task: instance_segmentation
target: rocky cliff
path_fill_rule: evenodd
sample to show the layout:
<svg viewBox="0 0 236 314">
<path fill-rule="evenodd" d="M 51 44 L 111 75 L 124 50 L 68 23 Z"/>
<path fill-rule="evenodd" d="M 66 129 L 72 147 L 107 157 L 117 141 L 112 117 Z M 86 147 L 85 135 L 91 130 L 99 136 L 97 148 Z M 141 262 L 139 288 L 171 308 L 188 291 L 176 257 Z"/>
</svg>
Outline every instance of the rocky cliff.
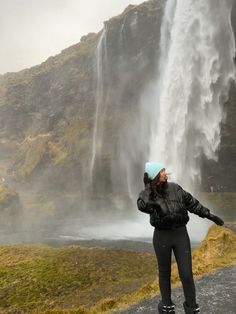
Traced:
<svg viewBox="0 0 236 314">
<path fill-rule="evenodd" d="M 139 190 L 140 184 L 136 178 L 141 176 L 142 163 L 145 158 L 147 147 L 140 147 L 138 153 L 133 157 L 132 144 L 142 136 L 142 126 L 139 125 L 137 105 L 146 86 L 150 83 L 156 72 L 161 20 L 165 1 L 150 0 L 138 6 L 130 5 L 122 14 L 104 23 L 106 42 L 106 54 L 103 49 L 102 61 L 106 59 L 107 75 L 103 82 L 103 90 L 106 100 L 106 110 L 100 114 L 103 118 L 98 122 L 104 126 L 96 131 L 103 133 L 99 153 L 94 157 L 92 181 L 88 179 L 94 145 L 94 125 L 96 120 L 97 98 L 98 47 L 103 32 L 85 35 L 79 43 L 62 51 L 59 55 L 50 58 L 38 66 L 15 73 L 10 73 L 0 76 L 0 165 L 2 173 L 23 198 L 25 207 L 31 213 L 35 210 L 50 213 L 51 217 L 64 217 L 65 213 L 100 209 L 105 207 L 123 210 L 132 204 L 132 193 Z M 203 165 L 203 181 L 206 186 L 220 180 L 230 190 L 235 190 L 235 143 L 233 136 L 236 130 L 235 102 L 236 98 L 236 85 L 232 84 L 229 101 L 224 105 L 228 115 L 222 127 L 222 141 L 219 153 L 219 161 L 215 163 L 205 161 Z M 129 186 L 132 191 L 127 192 L 127 174 L 120 164 L 120 145 L 130 153 L 131 167 L 129 181 Z M 236 7 L 231 18 L 236 29 L 235 21 Z M 124 201 L 123 205 L 116 201 L 121 196 Z M 91 201 L 83 208 L 85 199 Z M 125 137 L 129 139 L 127 145 Z M 116 171 L 114 166 L 117 162 Z"/>
<path fill-rule="evenodd" d="M 219 157 L 217 162 L 209 161 L 204 161 L 202 169 L 203 169 L 203 182 L 206 190 L 211 185 L 219 189 L 221 185 L 221 190 L 226 191 L 235 191 L 236 187 L 235 175 L 236 163 L 235 164 L 236 156 L 236 143 L 234 134 L 236 134 L 236 85 L 233 81 L 232 84 L 228 100 L 225 104 L 225 111 L 226 115 L 224 120 L 221 126 L 221 142 L 218 153 L 218 157 Z M 236 5 L 235 1 L 233 5 L 232 16 L 232 25 L 236 39 Z"/>
</svg>

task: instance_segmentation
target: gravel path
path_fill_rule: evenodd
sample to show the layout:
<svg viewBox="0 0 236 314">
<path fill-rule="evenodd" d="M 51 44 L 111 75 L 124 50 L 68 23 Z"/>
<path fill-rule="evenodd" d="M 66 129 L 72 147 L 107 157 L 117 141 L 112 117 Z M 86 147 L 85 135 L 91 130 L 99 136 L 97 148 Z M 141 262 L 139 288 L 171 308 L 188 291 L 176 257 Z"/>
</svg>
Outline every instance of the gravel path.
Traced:
<svg viewBox="0 0 236 314">
<path fill-rule="evenodd" d="M 236 264 L 224 268 L 206 275 L 200 279 L 195 280 L 196 291 L 197 297 L 197 301 L 200 307 L 201 313 L 206 314 L 236 314 Z M 157 313 L 157 305 L 161 297 L 159 296 L 153 298 L 145 300 L 125 311 L 117 312 L 117 314 L 126 314 L 141 313 L 146 314 L 153 313 Z M 184 312 L 182 305 L 184 298 L 182 287 L 172 289 L 172 299 L 176 306 L 176 313 L 179 314 L 185 313 Z"/>
<path fill-rule="evenodd" d="M 228 266 L 221 269 L 208 274 L 199 279 L 196 279 L 195 282 L 196 289 L 197 301 L 200 307 L 201 313 L 206 314 L 236 314 L 236 264 L 234 265 Z M 153 313 L 157 313 L 157 305 L 160 299 L 159 294 L 158 296 L 150 299 L 147 299 L 141 302 L 125 311 L 117 312 L 117 314 L 126 314 L 141 313 L 146 314 Z M 184 312 L 182 304 L 184 300 L 184 296 L 182 286 L 178 288 L 172 289 L 172 299 L 176 306 L 176 314 L 183 314 Z M 236 225 L 228 222 L 224 225 L 236 233 Z"/>
</svg>

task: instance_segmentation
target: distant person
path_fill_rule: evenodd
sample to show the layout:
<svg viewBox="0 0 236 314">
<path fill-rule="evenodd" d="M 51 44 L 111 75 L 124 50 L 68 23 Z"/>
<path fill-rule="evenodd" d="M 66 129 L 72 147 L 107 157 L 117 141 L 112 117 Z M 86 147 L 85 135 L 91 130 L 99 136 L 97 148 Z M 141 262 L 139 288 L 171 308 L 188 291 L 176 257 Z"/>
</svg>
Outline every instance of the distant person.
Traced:
<svg viewBox="0 0 236 314">
<path fill-rule="evenodd" d="M 175 305 L 171 299 L 171 255 L 173 250 L 177 263 L 180 277 L 184 292 L 185 300 L 183 304 L 185 313 L 200 313 L 199 306 L 196 301 L 195 285 L 193 280 L 192 267 L 191 247 L 186 225 L 189 220 L 188 211 L 201 217 L 209 219 L 221 226 L 225 223 L 220 218 L 210 213 L 209 209 L 200 204 L 198 200 L 194 198 L 191 194 L 182 189 L 181 185 L 171 182 L 167 182 L 168 178 L 164 165 L 156 162 L 146 162 L 145 167 L 144 180 L 145 190 L 140 192 L 137 202 L 138 209 L 143 212 L 150 214 L 150 224 L 155 227 L 153 238 L 153 244 L 157 258 L 159 273 L 159 283 L 162 300 L 158 303 L 158 309 L 159 313 L 175 313 Z"/>
<path fill-rule="evenodd" d="M 214 191 L 214 186 L 211 185 L 210 188 L 210 192 L 213 193 Z"/>
<path fill-rule="evenodd" d="M 4 182 L 6 181 L 4 177 L 1 177 L 1 182 L 5 183 Z"/>
</svg>

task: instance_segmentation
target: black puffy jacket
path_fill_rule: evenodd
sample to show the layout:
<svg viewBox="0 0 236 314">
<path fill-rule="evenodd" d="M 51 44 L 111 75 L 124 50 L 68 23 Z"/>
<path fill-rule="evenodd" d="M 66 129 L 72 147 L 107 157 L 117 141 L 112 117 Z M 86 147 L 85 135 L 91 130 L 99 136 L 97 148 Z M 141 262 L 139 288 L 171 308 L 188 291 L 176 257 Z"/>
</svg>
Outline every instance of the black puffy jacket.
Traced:
<svg viewBox="0 0 236 314">
<path fill-rule="evenodd" d="M 210 210 L 205 207 L 196 199 L 189 193 L 182 189 L 182 187 L 175 183 L 169 182 L 168 181 L 165 195 L 154 199 L 151 198 L 151 193 L 150 189 L 146 189 L 140 192 L 137 202 L 138 209 L 143 212 L 150 214 L 150 224 L 155 227 L 159 229 L 175 229 L 182 226 L 186 225 L 189 220 L 188 211 L 197 215 L 203 218 L 208 218 L 210 214 Z"/>
</svg>

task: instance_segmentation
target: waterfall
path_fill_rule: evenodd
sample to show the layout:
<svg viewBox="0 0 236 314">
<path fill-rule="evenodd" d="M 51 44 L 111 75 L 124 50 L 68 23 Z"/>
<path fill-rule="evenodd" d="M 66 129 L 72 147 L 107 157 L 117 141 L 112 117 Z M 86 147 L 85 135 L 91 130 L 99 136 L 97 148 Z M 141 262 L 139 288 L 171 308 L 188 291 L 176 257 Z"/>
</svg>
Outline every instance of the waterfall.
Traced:
<svg viewBox="0 0 236 314">
<path fill-rule="evenodd" d="M 109 33 L 108 26 L 105 24 L 97 45 L 94 61 L 94 75 L 96 83 L 95 102 L 95 108 L 91 150 L 91 157 L 89 163 L 89 176 L 84 188 L 85 194 L 93 186 L 92 191 L 101 195 L 107 195 L 114 192 L 112 199 L 112 207 L 118 213 L 127 207 L 127 202 L 134 198 L 133 202 L 137 203 L 132 188 L 132 167 L 130 166 L 132 154 L 130 148 L 134 140 L 130 144 L 131 127 L 127 130 L 124 117 L 124 109 L 127 113 L 127 107 L 124 105 L 123 94 L 127 84 L 131 80 L 134 70 L 128 69 L 129 63 L 126 59 L 125 50 L 128 44 L 124 31 L 125 19 L 123 20 L 118 30 L 118 38 L 113 45 L 107 40 L 113 41 Z M 137 25 L 137 12 L 135 12 L 131 20 L 125 26 L 135 33 Z M 115 51 L 114 44 L 118 53 L 113 55 L 108 49 L 107 42 Z M 122 192 L 125 199 L 120 198 Z"/>
<path fill-rule="evenodd" d="M 105 26 L 98 43 L 95 56 L 95 71 L 96 89 L 93 131 L 89 164 L 90 180 L 87 186 L 93 189 L 85 188 L 85 202 L 88 209 L 96 207 L 106 216 L 110 213 L 126 217 L 130 214 L 137 215 L 130 208 L 136 209 L 137 187 L 142 177 L 137 172 L 139 168 L 140 160 L 154 160 L 163 162 L 166 166 L 167 170 L 172 173 L 170 180 L 176 181 L 189 191 L 193 190 L 194 184 L 200 180 L 200 160 L 203 155 L 210 159 L 217 159 L 216 152 L 220 142 L 220 124 L 224 116 L 223 103 L 229 87 L 230 81 L 235 76 L 233 58 L 235 51 L 235 44 L 230 19 L 232 3 L 228 0 L 219 1 L 213 0 L 167 0 L 165 6 L 161 28 L 158 55 L 158 67 L 155 79 L 152 83 L 152 88 L 146 91 L 142 99 L 141 108 L 135 107 L 134 100 L 135 91 L 130 83 L 135 73 L 140 74 L 142 66 L 142 60 L 146 57 L 138 54 L 139 62 L 135 63 L 140 67 L 138 71 L 131 66 L 134 59 L 130 60 L 129 49 L 133 33 L 137 38 L 139 26 L 137 13 L 129 20 L 122 20 L 118 28 L 109 30 Z M 91 205 L 88 201 L 91 190 L 94 196 Z M 141 90 L 136 93 L 141 94 Z"/>
<path fill-rule="evenodd" d="M 155 92 L 149 99 L 150 145 L 149 160 L 162 161 L 166 166 L 167 170 L 171 172 L 171 180 L 176 180 L 192 191 L 195 182 L 200 182 L 200 159 L 203 154 L 209 159 L 217 160 L 216 152 L 220 142 L 220 124 L 224 118 L 223 103 L 228 92 L 231 80 L 235 77 L 235 68 L 233 60 L 235 53 L 235 45 L 231 22 L 232 0 L 167 0 L 161 31 L 159 65 L 157 78 L 154 84 Z M 150 99 L 154 99 L 151 104 Z"/>
<path fill-rule="evenodd" d="M 200 180 L 200 160 L 203 155 L 210 159 L 217 159 L 216 151 L 220 143 L 220 124 L 224 116 L 223 103 L 227 95 L 231 80 L 235 76 L 233 59 L 235 52 L 235 45 L 230 16 L 232 4 L 231 0 L 166 0 L 165 7 L 162 0 L 158 12 L 162 18 L 161 31 L 153 31 L 149 40 L 144 42 L 143 46 L 136 45 L 143 27 L 142 20 L 137 12 L 133 12 L 133 16 L 127 16 L 113 27 L 108 23 L 100 35 L 94 59 L 94 75 L 96 86 L 90 159 L 86 160 L 89 165 L 89 178 L 87 178 L 87 166 L 83 167 L 84 189 L 83 195 L 84 217 L 90 216 L 91 221 L 86 226 L 92 226 L 92 232 L 103 235 L 107 232 L 113 236 L 118 231 L 124 235 L 126 231 L 119 219 L 137 218 L 137 228 L 130 224 L 131 235 L 149 233 L 147 228 L 149 217 L 137 212 L 136 199 L 142 185 L 142 168 L 139 163 L 148 160 L 161 161 L 172 174 L 170 179 L 179 183 L 188 190 L 192 190 L 196 182 Z M 143 48 L 155 37 L 159 44 L 156 77 L 151 83 L 150 88 L 146 89 L 153 76 L 153 71 L 149 78 L 146 69 L 151 70 L 148 66 L 150 53 Z M 193 233 L 196 240 L 202 239 L 206 231 L 207 220 L 202 220 Z M 96 223 L 99 217 L 102 224 Z M 113 224 L 116 219 L 119 223 Z"/>
<path fill-rule="evenodd" d="M 102 135 L 104 130 L 102 128 L 103 124 L 101 120 L 104 118 L 104 100 L 105 102 L 104 79 L 105 75 L 104 74 L 106 68 L 107 60 L 107 52 L 106 37 L 107 33 L 106 29 L 106 25 L 104 25 L 104 28 L 100 37 L 97 47 L 95 57 L 96 65 L 95 63 L 96 79 L 96 106 L 94 120 L 94 124 L 92 142 L 92 150 L 90 166 L 90 182 L 92 182 L 93 172 L 96 156 L 100 156 L 102 147 Z"/>
</svg>

